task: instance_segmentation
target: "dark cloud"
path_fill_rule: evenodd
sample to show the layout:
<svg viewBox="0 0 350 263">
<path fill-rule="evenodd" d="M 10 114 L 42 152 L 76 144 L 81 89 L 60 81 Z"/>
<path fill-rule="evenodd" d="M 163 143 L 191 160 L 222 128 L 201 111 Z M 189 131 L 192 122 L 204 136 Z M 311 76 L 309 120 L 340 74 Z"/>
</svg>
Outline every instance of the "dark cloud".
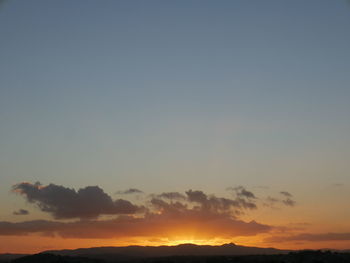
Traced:
<svg viewBox="0 0 350 263">
<path fill-rule="evenodd" d="M 115 193 L 120 194 L 141 194 L 144 192 L 140 190 L 135 188 L 131 188 L 123 191 L 118 191 Z"/>
<path fill-rule="evenodd" d="M 236 194 L 237 197 L 242 198 L 253 199 L 257 199 L 257 198 L 252 192 L 247 190 L 242 186 L 237 186 L 239 187 L 230 187 L 226 189 L 232 191 Z"/>
<path fill-rule="evenodd" d="M 85 220 L 73 222 L 63 222 L 40 220 L 15 223 L 7 222 L 0 222 L 0 235 L 14 235 L 19 236 L 23 235 L 38 234 L 46 236 L 58 236 L 66 238 L 110 238 L 133 237 L 168 237 L 174 235 L 180 235 L 182 230 L 184 235 L 195 232 L 197 238 L 231 237 L 238 236 L 250 236 L 271 231 L 272 227 L 267 225 L 261 224 L 254 221 L 246 222 L 232 218 L 227 215 L 223 215 L 212 213 L 206 213 L 202 211 L 197 211 L 185 209 L 182 211 L 178 211 L 175 218 L 174 213 L 168 211 L 160 214 L 150 213 L 141 218 L 129 216 L 122 216 L 118 218 L 110 220 Z"/>
<path fill-rule="evenodd" d="M 56 219 L 65 219 L 74 218 L 89 219 L 96 218 L 101 215 L 133 214 L 139 212 L 141 213 L 156 207 L 169 211 L 175 209 L 187 207 L 190 203 L 191 209 L 200 210 L 205 210 L 217 213 L 224 213 L 234 215 L 242 214 L 243 210 L 256 209 L 257 205 L 255 203 L 256 196 L 242 187 L 235 188 L 236 197 L 233 199 L 218 197 L 214 195 L 208 195 L 202 191 L 187 190 L 186 195 L 178 192 L 166 192 L 156 195 L 152 195 L 151 207 L 136 206 L 129 201 L 122 199 L 114 200 L 100 188 L 97 186 L 90 186 L 77 190 L 53 184 L 45 186 L 38 182 L 33 184 L 24 182 L 13 186 L 13 191 L 20 194 L 25 197 L 28 202 L 33 203 L 42 211 L 49 213 Z M 123 193 L 139 192 L 140 190 L 132 188 Z M 170 203 L 165 202 L 170 200 Z"/>
<path fill-rule="evenodd" d="M 300 241 L 315 241 L 313 242 L 322 241 L 350 241 L 350 233 L 322 233 L 318 234 L 302 233 L 302 234 L 287 236 L 277 236 L 271 237 L 266 239 L 267 242 L 273 242 L 271 243 L 279 242 Z"/>
<path fill-rule="evenodd" d="M 293 207 L 297 204 L 296 203 L 293 199 L 292 200 L 293 196 L 291 193 L 285 191 L 281 191 L 280 194 L 281 195 L 283 196 L 283 199 L 269 196 L 264 200 L 264 205 L 272 208 L 276 208 L 276 205 L 281 204 L 287 206 Z"/>
<path fill-rule="evenodd" d="M 284 205 L 292 207 L 296 205 L 296 203 L 293 199 L 292 201 L 293 196 L 292 194 L 286 191 L 281 191 L 280 194 L 286 198 L 282 200 L 281 201 L 283 205 L 284 203 Z"/>
<path fill-rule="evenodd" d="M 186 196 L 178 192 L 165 192 L 156 196 L 159 198 L 163 198 L 171 200 L 185 200 L 186 198 Z"/>
<path fill-rule="evenodd" d="M 280 194 L 286 197 L 291 198 L 292 197 L 292 193 L 291 195 L 290 193 L 285 191 L 281 191 Z"/>
<path fill-rule="evenodd" d="M 32 220 L 34 221 L 16 222 L 17 223 L 9 222 L 0 222 L 0 235 L 8 236 L 15 235 L 25 235 L 37 233 L 41 233 L 41 234 L 46 236 L 50 235 L 54 235 L 55 232 L 59 231 L 60 227 L 65 225 L 65 223 L 43 220 Z"/>
<path fill-rule="evenodd" d="M 173 207 L 182 208 L 189 207 L 194 210 L 199 211 L 208 211 L 216 213 L 225 213 L 233 215 L 241 214 L 242 210 L 249 209 L 255 209 L 258 207 L 253 203 L 241 198 L 230 199 L 228 198 L 218 197 L 214 195 L 208 195 L 202 191 L 196 190 L 190 190 L 185 192 L 186 195 L 176 192 L 170 192 L 164 193 L 157 195 L 151 195 L 152 198 L 151 203 L 152 205 L 162 209 L 171 210 L 175 209 Z M 166 202 L 170 200 L 170 203 Z"/>
<path fill-rule="evenodd" d="M 29 213 L 29 211 L 24 209 L 20 209 L 18 210 L 13 212 L 14 215 L 28 215 Z"/>
<path fill-rule="evenodd" d="M 246 222 L 239 217 L 250 210 L 258 208 L 257 203 L 263 200 L 256 197 L 254 193 L 241 186 L 228 189 L 232 194 L 231 198 L 221 197 L 198 190 L 189 190 L 184 193 L 176 192 L 164 192 L 160 194 L 152 194 L 142 201 L 144 205 L 136 205 L 127 200 L 122 199 L 114 200 L 98 186 L 89 186 L 77 190 L 53 184 L 45 185 L 38 183 L 20 183 L 13 186 L 13 191 L 23 196 L 29 202 L 36 205 L 41 211 L 49 213 L 56 219 L 66 219 L 79 218 L 79 221 L 71 222 L 49 221 L 43 220 L 20 222 L 21 223 L 0 222 L 0 235 L 25 235 L 36 234 L 75 238 L 105 238 L 134 237 L 161 238 L 171 236 L 178 236 L 180 232 L 185 236 L 189 233 L 195 233 L 197 238 L 205 238 L 247 236 L 269 232 L 278 228 L 252 221 Z M 290 202 L 285 205 L 294 205 L 294 201 L 283 193 L 284 199 L 269 198 L 270 203 L 277 203 Z M 139 189 L 131 188 L 125 191 L 119 192 L 124 194 L 141 193 Z M 99 219 L 99 215 L 115 215 L 113 219 L 105 220 Z"/>
<path fill-rule="evenodd" d="M 101 215 L 114 214 L 135 214 L 140 208 L 126 200 L 120 199 L 114 200 L 100 188 L 97 186 L 90 186 L 76 190 L 53 184 L 51 184 L 44 186 L 39 183 L 34 184 L 23 182 L 13 186 L 13 191 L 20 194 L 25 197 L 28 202 L 34 203 L 39 207 L 41 211 L 51 213 L 55 219 L 76 218 L 95 218 Z"/>
<path fill-rule="evenodd" d="M 201 209 L 222 212 L 227 212 L 232 211 L 236 213 L 236 214 L 240 214 L 242 209 L 256 209 L 257 207 L 255 203 L 239 197 L 232 199 L 217 197 L 215 195 L 207 196 L 203 191 L 196 191 L 190 190 L 186 192 L 189 202 L 194 202 L 200 204 L 199 208 Z"/>
<path fill-rule="evenodd" d="M 188 209 L 188 207 L 187 205 L 180 202 L 173 202 L 169 203 L 161 199 L 157 198 L 152 198 L 151 203 L 153 207 L 155 207 L 157 212 L 166 213 L 170 213 L 177 214 L 180 212 L 182 212 Z"/>
<path fill-rule="evenodd" d="M 282 203 L 287 206 L 291 206 L 291 207 L 295 206 L 296 202 L 293 200 L 289 198 L 285 198 L 287 199 L 282 200 Z"/>
<path fill-rule="evenodd" d="M 53 184 L 44 186 L 38 182 L 33 184 L 24 182 L 13 186 L 13 191 L 25 197 L 27 201 L 36 205 L 41 211 L 49 213 L 56 219 L 69 219 L 73 218 L 88 219 L 94 219 L 102 215 L 142 214 L 152 212 L 155 208 L 159 212 L 169 211 L 178 212 L 178 210 L 191 209 L 197 211 L 206 211 L 219 214 L 227 214 L 234 217 L 244 214 L 248 210 L 258 209 L 257 203 L 262 201 L 265 206 L 274 207 L 274 204 L 283 204 L 287 206 L 294 206 L 295 202 L 290 193 L 283 191 L 279 192 L 285 199 L 280 199 L 269 197 L 264 201 L 257 198 L 253 192 L 249 191 L 244 186 L 232 187 L 227 189 L 233 194 L 233 198 L 218 197 L 214 195 L 209 195 L 199 190 L 188 190 L 184 194 L 177 192 L 164 192 L 160 194 L 153 194 L 149 196 L 150 202 L 144 206 L 136 205 L 127 200 L 121 199 L 114 200 L 98 186 L 89 186 L 77 190 Z M 118 192 L 124 194 L 140 193 L 143 191 L 134 188 Z"/>
<path fill-rule="evenodd" d="M 190 202 L 196 202 L 204 205 L 208 202 L 208 198 L 206 194 L 202 191 L 196 191 L 190 190 L 186 192 L 187 197 Z"/>
</svg>

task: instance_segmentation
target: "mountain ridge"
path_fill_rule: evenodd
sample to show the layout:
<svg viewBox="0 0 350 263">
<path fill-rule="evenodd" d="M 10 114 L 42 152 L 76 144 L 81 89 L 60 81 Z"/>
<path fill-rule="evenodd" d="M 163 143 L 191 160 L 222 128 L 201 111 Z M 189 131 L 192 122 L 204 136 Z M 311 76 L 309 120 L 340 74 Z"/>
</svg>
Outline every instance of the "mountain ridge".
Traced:
<svg viewBox="0 0 350 263">
<path fill-rule="evenodd" d="M 24 256 L 20 254 L 0 254 L 0 263 L 162 263 L 166 262 L 177 263 L 186 263 L 191 262 L 195 263 L 214 262 L 230 263 L 235 262 L 253 263 L 260 262 L 303 262 L 308 263 L 316 262 L 327 263 L 331 262 L 338 263 L 350 262 L 350 254 L 346 254 L 347 250 L 340 250 L 336 251 L 326 250 L 281 250 L 273 248 L 266 248 L 242 246 L 230 243 L 217 246 L 207 245 L 199 245 L 188 243 L 172 246 L 132 246 L 116 247 L 112 246 L 57 250 L 49 250 L 36 254 L 28 255 Z"/>
<path fill-rule="evenodd" d="M 180 256 L 203 256 L 246 255 L 264 255 L 285 254 L 290 252 L 292 250 L 281 250 L 273 248 L 266 248 L 242 246 L 230 243 L 217 246 L 209 245 L 199 245 L 188 243 L 172 246 L 131 246 L 117 247 L 117 246 L 82 248 L 75 249 L 53 250 L 44 251 L 41 253 L 53 254 L 63 256 L 76 256 L 109 260 L 122 259 L 139 258 L 141 257 L 146 258 L 157 257 Z"/>
</svg>

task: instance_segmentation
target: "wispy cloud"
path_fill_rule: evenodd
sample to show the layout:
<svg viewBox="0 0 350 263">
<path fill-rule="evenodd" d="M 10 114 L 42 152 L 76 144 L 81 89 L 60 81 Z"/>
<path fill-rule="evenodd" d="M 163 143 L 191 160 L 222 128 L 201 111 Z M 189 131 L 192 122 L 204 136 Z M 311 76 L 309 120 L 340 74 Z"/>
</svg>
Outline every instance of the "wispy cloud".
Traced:
<svg viewBox="0 0 350 263">
<path fill-rule="evenodd" d="M 116 194 L 126 195 L 129 194 L 141 194 L 144 192 L 140 190 L 135 188 L 130 188 L 126 190 L 117 191 Z"/>
<path fill-rule="evenodd" d="M 185 200 L 186 198 L 186 196 L 181 193 L 177 192 L 165 192 L 163 193 L 155 196 L 158 198 L 162 198 L 170 200 Z"/>
<path fill-rule="evenodd" d="M 292 196 L 293 195 L 286 191 L 281 191 L 280 194 L 288 198 L 291 198 Z"/>
<path fill-rule="evenodd" d="M 237 186 L 239 187 L 228 187 L 227 190 L 232 191 L 234 192 L 237 197 L 242 198 L 253 199 L 257 199 L 257 198 L 252 192 L 247 190 L 246 188 L 242 186 Z"/>
<path fill-rule="evenodd" d="M 28 215 L 29 213 L 29 211 L 24 209 L 20 209 L 18 210 L 13 212 L 14 215 Z"/>
<path fill-rule="evenodd" d="M 274 197 L 268 196 L 264 201 L 264 205 L 267 206 L 274 208 L 276 208 L 276 205 L 281 204 L 286 206 L 293 207 L 296 205 L 296 201 L 294 200 L 293 199 L 293 195 L 290 193 L 286 191 L 280 191 L 279 193 L 281 197 Z"/>
</svg>

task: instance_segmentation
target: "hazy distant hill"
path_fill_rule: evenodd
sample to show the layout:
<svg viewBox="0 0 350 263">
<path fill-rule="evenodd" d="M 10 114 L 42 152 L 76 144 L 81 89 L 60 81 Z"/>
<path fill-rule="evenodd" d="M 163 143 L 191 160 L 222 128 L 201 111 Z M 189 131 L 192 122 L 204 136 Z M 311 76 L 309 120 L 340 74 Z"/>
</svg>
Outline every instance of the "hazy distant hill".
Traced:
<svg viewBox="0 0 350 263">
<path fill-rule="evenodd" d="M 280 250 L 272 248 L 264 248 L 240 246 L 231 243 L 219 246 L 211 246 L 205 245 L 203 246 L 191 244 L 186 244 L 175 246 L 161 246 L 157 247 L 147 246 L 109 247 L 84 248 L 72 250 L 63 250 L 47 251 L 43 252 L 57 255 L 68 256 L 76 256 L 94 258 L 109 260 L 116 260 L 136 258 L 147 258 L 177 256 L 214 256 L 221 255 L 219 256 L 232 255 L 255 255 L 259 254 L 261 255 L 284 254 L 290 251 Z"/>
</svg>

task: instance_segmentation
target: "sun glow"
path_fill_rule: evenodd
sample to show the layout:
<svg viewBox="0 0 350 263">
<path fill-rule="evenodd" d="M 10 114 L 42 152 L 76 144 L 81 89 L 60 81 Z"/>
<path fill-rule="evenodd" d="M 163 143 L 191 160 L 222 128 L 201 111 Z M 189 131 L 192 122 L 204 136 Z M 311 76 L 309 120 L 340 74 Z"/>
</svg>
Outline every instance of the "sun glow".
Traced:
<svg viewBox="0 0 350 263">
<path fill-rule="evenodd" d="M 205 245 L 220 245 L 224 243 L 220 242 L 216 242 L 211 240 L 206 240 L 188 239 L 181 239 L 177 240 L 173 240 L 166 243 L 168 244 L 166 245 L 173 246 L 184 244 L 188 244 Z"/>
<path fill-rule="evenodd" d="M 160 245 L 174 246 L 184 244 L 206 245 L 210 245 L 214 246 L 221 245 L 223 244 L 232 242 L 231 240 L 221 239 L 216 238 L 212 239 L 201 239 L 189 237 L 183 238 L 172 238 L 162 239 Z"/>
</svg>

